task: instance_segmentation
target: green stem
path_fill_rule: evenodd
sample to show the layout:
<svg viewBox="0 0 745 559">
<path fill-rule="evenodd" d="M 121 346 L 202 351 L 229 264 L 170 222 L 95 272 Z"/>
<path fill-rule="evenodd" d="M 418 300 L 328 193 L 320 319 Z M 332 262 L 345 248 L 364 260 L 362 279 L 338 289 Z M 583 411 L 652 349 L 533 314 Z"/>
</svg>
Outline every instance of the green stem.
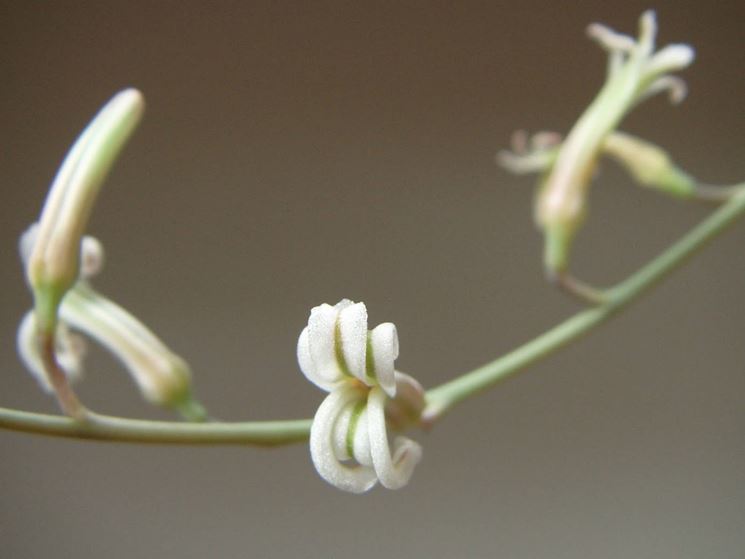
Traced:
<svg viewBox="0 0 745 559">
<path fill-rule="evenodd" d="M 427 392 L 427 406 L 423 414 L 423 423 L 428 424 L 436 420 L 459 402 L 486 389 L 579 338 L 621 310 L 662 279 L 745 212 L 745 183 L 736 186 L 737 192 L 728 201 L 661 254 L 623 282 L 604 292 L 606 299 L 604 303 L 578 313 L 536 338 L 501 357 L 472 371 L 432 389 Z"/>
<path fill-rule="evenodd" d="M 137 420 L 89 413 L 83 422 L 61 416 L 32 413 L 23 411 L 0 408 L 0 428 L 30 433 L 69 438 L 136 443 L 208 445 L 238 445 L 279 446 L 307 440 L 312 420 L 300 420 L 240 422 L 183 423 L 166 421 Z"/>
<path fill-rule="evenodd" d="M 745 212 L 745 183 L 736 186 L 737 192 L 722 206 L 664 252 L 626 280 L 605 292 L 607 297 L 603 304 L 580 312 L 531 341 L 496 360 L 430 390 L 426 394 L 427 404 L 422 417 L 422 424 L 430 424 L 460 402 L 486 389 L 579 338 L 624 308 L 657 283 Z M 135 443 L 169 444 L 278 446 L 307 440 L 311 424 L 310 419 L 281 421 L 184 423 L 138 420 L 89 413 L 84 420 L 0 408 L 0 428 L 30 433 L 61 437 Z"/>
</svg>

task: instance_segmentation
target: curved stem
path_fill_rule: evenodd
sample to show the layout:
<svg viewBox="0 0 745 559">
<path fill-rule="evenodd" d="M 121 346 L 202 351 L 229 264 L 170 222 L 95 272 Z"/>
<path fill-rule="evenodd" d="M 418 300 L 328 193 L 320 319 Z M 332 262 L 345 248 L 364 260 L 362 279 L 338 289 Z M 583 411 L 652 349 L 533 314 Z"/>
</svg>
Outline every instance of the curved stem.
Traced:
<svg viewBox="0 0 745 559">
<path fill-rule="evenodd" d="M 606 297 L 602 304 L 578 313 L 536 338 L 494 361 L 432 389 L 427 392 L 427 404 L 423 416 L 423 422 L 428 425 L 439 418 L 457 403 L 486 389 L 579 338 L 629 304 L 663 278 L 745 212 L 745 183 L 732 187 L 738 190 L 728 201 L 661 254 L 624 281 L 603 292 Z"/>
<path fill-rule="evenodd" d="M 541 335 L 500 358 L 430 390 L 426 394 L 427 405 L 422 416 L 422 425 L 431 424 L 458 403 L 490 387 L 568 344 L 578 339 L 628 305 L 653 286 L 745 212 L 745 183 L 736 186 L 737 192 L 722 206 L 661 254 L 623 282 L 603 292 L 607 296 L 602 304 L 578 313 Z M 64 417 L 0 408 L 0 428 L 30 433 L 61 437 L 135 443 L 170 444 L 279 446 L 307 440 L 311 423 L 310 419 L 280 421 L 185 423 L 139 420 L 100 415 L 90 412 L 82 421 Z"/>
</svg>

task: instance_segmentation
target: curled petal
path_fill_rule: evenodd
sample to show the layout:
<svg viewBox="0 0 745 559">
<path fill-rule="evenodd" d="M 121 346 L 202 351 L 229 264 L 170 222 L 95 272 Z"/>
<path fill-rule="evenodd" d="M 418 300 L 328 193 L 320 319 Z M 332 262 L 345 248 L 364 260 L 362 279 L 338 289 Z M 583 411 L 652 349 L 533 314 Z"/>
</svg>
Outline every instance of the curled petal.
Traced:
<svg viewBox="0 0 745 559">
<path fill-rule="evenodd" d="M 507 170 L 518 175 L 533 173 L 541 173 L 549 169 L 554 162 L 562 139 L 560 134 L 549 131 L 539 131 L 529 138 L 526 130 L 516 130 L 511 137 L 511 145 L 512 151 L 505 150 L 499 151 L 496 158 L 498 164 Z"/>
<path fill-rule="evenodd" d="M 660 75 L 684 69 L 692 63 L 695 57 L 695 51 L 690 45 L 684 44 L 671 44 L 656 53 L 650 60 L 645 69 L 645 73 L 652 75 Z"/>
<path fill-rule="evenodd" d="M 375 469 L 371 466 L 359 465 L 348 465 L 341 462 L 337 454 L 337 446 L 346 447 L 346 438 L 351 418 L 349 408 L 364 399 L 364 393 L 353 386 L 336 390 L 328 395 L 319 408 L 314 418 L 310 433 L 310 450 L 313 463 L 320 476 L 329 483 L 340 489 L 355 493 L 362 493 L 372 488 L 378 481 Z M 341 419 L 347 429 L 337 429 L 337 425 Z M 344 442 L 340 441 L 343 432 Z"/>
<path fill-rule="evenodd" d="M 370 332 L 367 353 L 367 375 L 374 378 L 377 382 L 390 397 L 394 397 L 396 393 L 396 383 L 394 367 L 394 362 L 397 358 L 399 353 L 399 346 L 397 332 L 395 325 L 391 323 L 384 323 L 379 325 Z"/>
<path fill-rule="evenodd" d="M 302 331 L 298 340 L 297 351 L 298 362 L 301 370 L 308 380 L 323 390 L 330 391 L 341 382 L 342 378 L 340 375 L 328 376 L 323 376 L 318 370 L 314 362 L 310 351 L 308 326 Z"/>
<path fill-rule="evenodd" d="M 370 390 L 367 408 L 368 429 L 370 440 L 370 450 L 376 474 L 382 485 L 389 489 L 397 489 L 406 485 L 410 478 L 416 465 L 420 460 L 422 455 L 421 446 L 412 440 L 402 437 L 395 437 L 392 453 L 388 443 L 385 410 L 386 396 L 382 389 L 375 387 Z"/>
<path fill-rule="evenodd" d="M 344 300 L 345 304 L 338 313 L 338 322 L 334 334 L 335 354 L 340 367 L 345 374 L 350 374 L 366 384 L 366 361 L 367 339 L 367 311 L 364 303 L 354 303 Z"/>
<path fill-rule="evenodd" d="M 673 104 L 677 104 L 683 101 L 687 94 L 687 86 L 684 80 L 676 76 L 665 75 L 654 80 L 643 92 L 638 99 L 637 104 L 659 93 L 667 91 L 669 101 Z"/>
<path fill-rule="evenodd" d="M 625 53 L 631 52 L 634 48 L 636 43 L 632 37 L 617 32 L 603 24 L 597 23 L 593 23 L 588 26 L 586 31 L 589 38 L 595 41 L 605 50 L 611 52 L 619 51 Z"/>
<path fill-rule="evenodd" d="M 346 376 L 340 365 L 337 354 L 336 333 L 339 307 L 345 308 L 349 302 L 345 300 L 333 307 L 327 304 L 320 305 L 312 309 L 307 328 L 307 337 L 308 359 L 303 358 L 306 366 L 302 372 L 314 383 L 326 390 L 335 385 Z"/>
<path fill-rule="evenodd" d="M 532 136 L 530 144 L 533 151 L 538 151 L 550 149 L 558 147 L 562 140 L 562 136 L 557 132 L 544 130 L 537 132 Z"/>
<path fill-rule="evenodd" d="M 536 151 L 531 153 L 521 154 L 512 152 L 505 150 L 500 150 L 497 155 L 497 163 L 502 167 L 512 173 L 518 175 L 543 172 L 549 168 L 555 160 L 556 153 L 547 151 Z"/>
</svg>

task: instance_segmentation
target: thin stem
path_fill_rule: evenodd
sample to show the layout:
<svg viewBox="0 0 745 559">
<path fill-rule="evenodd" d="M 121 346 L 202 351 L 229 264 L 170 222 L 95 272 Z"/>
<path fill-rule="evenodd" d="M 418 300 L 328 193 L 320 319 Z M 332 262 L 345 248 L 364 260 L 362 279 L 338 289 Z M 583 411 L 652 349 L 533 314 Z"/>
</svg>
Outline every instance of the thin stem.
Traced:
<svg viewBox="0 0 745 559">
<path fill-rule="evenodd" d="M 55 344 L 55 328 L 50 331 L 45 331 L 39 334 L 42 336 L 41 347 L 41 356 L 43 365 L 55 394 L 58 403 L 63 413 L 78 420 L 83 420 L 89 411 L 82 404 L 73 390 L 64 372 L 59 365 L 57 360 L 54 346 Z"/>
<path fill-rule="evenodd" d="M 616 286 L 603 292 L 606 296 L 605 303 L 578 313 L 536 338 L 494 361 L 432 389 L 427 392 L 427 404 L 423 416 L 424 425 L 431 424 L 458 403 L 486 389 L 568 344 L 578 339 L 628 305 L 672 271 L 745 212 L 745 182 L 733 188 L 739 189 L 727 202 L 665 251 L 634 274 Z"/>
<path fill-rule="evenodd" d="M 279 446 L 307 440 L 311 423 L 310 419 L 277 421 L 239 422 L 182 423 L 176 422 L 139 420 L 89 413 L 83 422 L 66 417 L 33 413 L 23 411 L 0 408 L 0 428 L 36 434 L 70 438 L 133 443 L 207 445 L 238 445 Z"/>
<path fill-rule="evenodd" d="M 574 276 L 566 272 L 560 272 L 557 274 L 551 274 L 548 279 L 573 298 L 577 299 L 583 303 L 591 305 L 599 305 L 606 302 L 606 295 L 603 291 L 592 286 L 580 280 Z"/>
<path fill-rule="evenodd" d="M 605 303 L 576 314 L 533 340 L 498 359 L 430 390 L 426 393 L 427 405 L 422 416 L 422 425 L 431 424 L 458 403 L 490 387 L 568 344 L 578 339 L 628 305 L 666 276 L 745 212 L 745 183 L 736 186 L 737 192 L 723 205 L 668 249 L 623 282 L 604 292 L 606 296 Z M 311 424 L 310 419 L 281 421 L 184 423 L 138 420 L 88 413 L 82 422 L 65 417 L 32 413 L 0 407 L 0 428 L 30 433 L 61 437 L 135 443 L 217 445 L 227 444 L 269 446 L 284 445 L 307 440 Z"/>
</svg>

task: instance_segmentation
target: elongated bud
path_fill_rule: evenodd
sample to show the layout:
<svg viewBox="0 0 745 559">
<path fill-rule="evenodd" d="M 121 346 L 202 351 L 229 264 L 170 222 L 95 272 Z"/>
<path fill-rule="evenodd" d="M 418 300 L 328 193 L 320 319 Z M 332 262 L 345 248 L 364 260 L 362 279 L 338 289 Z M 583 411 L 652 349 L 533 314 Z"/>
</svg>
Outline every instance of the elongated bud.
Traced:
<svg viewBox="0 0 745 559">
<path fill-rule="evenodd" d="M 144 398 L 153 404 L 174 408 L 188 419 L 197 421 L 205 419 L 206 412 L 193 397 L 191 390 L 191 372 L 186 362 L 172 351 L 146 327 L 128 312 L 85 285 L 79 284 L 66 295 L 60 308 L 60 316 L 63 322 L 93 338 L 121 360 L 138 386 Z"/>
<path fill-rule="evenodd" d="M 610 156 L 623 165 L 632 176 L 640 185 L 660 190 L 679 197 L 689 197 L 694 194 L 696 182 L 693 178 L 674 164 L 667 153 L 656 145 L 625 133 L 619 132 L 614 132 L 605 139 L 603 147 L 604 153 Z"/>
<path fill-rule="evenodd" d="M 56 320 L 57 309 L 63 296 L 74 284 L 78 276 L 80 244 L 93 205 L 102 183 L 124 145 L 139 121 L 144 109 L 144 102 L 141 93 L 133 88 L 119 93 L 106 104 L 82 133 L 67 155 L 53 183 L 41 214 L 37 239 L 27 267 L 27 278 L 33 290 L 39 327 L 45 332 L 53 331 Z"/>
</svg>

